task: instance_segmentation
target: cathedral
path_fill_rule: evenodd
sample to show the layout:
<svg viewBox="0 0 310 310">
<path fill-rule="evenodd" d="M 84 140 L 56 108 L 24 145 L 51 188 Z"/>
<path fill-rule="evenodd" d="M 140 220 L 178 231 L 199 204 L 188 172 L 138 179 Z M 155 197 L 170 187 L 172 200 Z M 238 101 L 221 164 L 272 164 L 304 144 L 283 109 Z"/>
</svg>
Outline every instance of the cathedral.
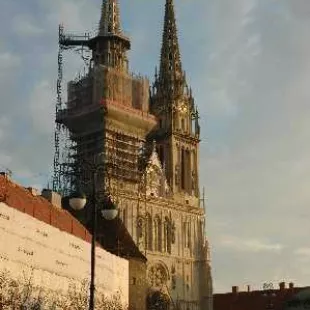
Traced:
<svg viewBox="0 0 310 310">
<path fill-rule="evenodd" d="M 119 209 L 119 215 L 140 250 L 147 257 L 147 276 L 148 286 L 147 309 L 212 310 L 212 282 L 208 242 L 205 236 L 205 207 L 200 195 L 199 184 L 199 153 L 200 131 L 198 110 L 182 67 L 175 14 L 175 5 L 173 0 L 166 0 L 164 12 L 164 22 L 159 65 L 152 83 L 146 78 L 129 72 L 129 61 L 127 53 L 131 46 L 130 39 L 122 31 L 119 0 L 103 0 L 98 34 L 85 43 L 92 53 L 91 64 L 87 73 L 82 77 L 68 83 L 68 97 L 65 107 L 56 113 L 56 122 L 68 130 L 74 149 L 75 166 L 83 170 L 83 160 L 95 160 L 104 164 L 105 169 L 98 177 L 96 191 L 108 192 L 117 204 Z M 75 176 L 73 183 L 77 184 L 79 177 Z M 63 45 L 70 40 L 63 37 Z M 92 190 L 85 185 L 84 191 Z M 84 170 L 83 176 L 87 180 L 87 174 Z"/>
</svg>

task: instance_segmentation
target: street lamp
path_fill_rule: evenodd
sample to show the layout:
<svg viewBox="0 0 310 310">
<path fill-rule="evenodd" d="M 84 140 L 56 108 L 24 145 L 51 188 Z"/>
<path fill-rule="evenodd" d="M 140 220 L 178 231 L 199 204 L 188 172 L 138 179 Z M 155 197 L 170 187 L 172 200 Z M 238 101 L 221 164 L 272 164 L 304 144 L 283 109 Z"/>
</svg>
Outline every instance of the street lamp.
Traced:
<svg viewBox="0 0 310 310">
<path fill-rule="evenodd" d="M 78 192 L 72 194 L 69 198 L 69 203 L 70 207 L 76 211 L 82 210 L 85 206 L 88 200 L 91 202 L 92 209 L 91 224 L 91 232 L 92 236 L 91 243 L 91 272 L 90 289 L 90 293 L 89 310 L 93 310 L 96 308 L 94 306 L 95 302 L 94 298 L 95 288 L 95 247 L 96 241 L 97 223 L 98 205 L 100 202 L 101 206 L 100 211 L 103 218 L 107 220 L 111 220 L 115 219 L 118 213 L 117 206 L 113 203 L 110 195 L 103 190 L 103 199 L 98 199 L 96 190 L 97 188 L 96 183 L 98 174 L 102 169 L 102 176 L 104 176 L 104 164 L 95 165 L 84 161 L 79 164 L 92 175 L 92 195 L 88 198 L 84 193 Z"/>
</svg>

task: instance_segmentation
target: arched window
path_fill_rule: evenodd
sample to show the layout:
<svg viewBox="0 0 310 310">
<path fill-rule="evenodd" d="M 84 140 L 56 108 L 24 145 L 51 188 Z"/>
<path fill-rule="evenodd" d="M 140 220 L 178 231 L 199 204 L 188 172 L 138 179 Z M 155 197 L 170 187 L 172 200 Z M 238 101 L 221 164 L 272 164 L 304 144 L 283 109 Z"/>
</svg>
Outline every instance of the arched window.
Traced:
<svg viewBox="0 0 310 310">
<path fill-rule="evenodd" d="M 127 212 L 126 205 L 122 211 L 121 218 L 125 226 L 127 227 Z"/>
<path fill-rule="evenodd" d="M 164 251 L 168 253 L 171 253 L 171 223 L 168 217 L 165 217 L 164 228 Z"/>
<path fill-rule="evenodd" d="M 154 220 L 154 239 L 155 251 L 161 251 L 162 247 L 162 225 L 161 220 L 158 215 L 157 215 Z"/>
<path fill-rule="evenodd" d="M 185 131 L 185 121 L 183 117 L 181 120 L 181 127 L 182 131 Z"/>
<path fill-rule="evenodd" d="M 190 248 L 191 246 L 191 229 L 190 222 L 184 222 L 183 225 L 183 237 L 184 247 L 186 248 Z"/>
<path fill-rule="evenodd" d="M 148 213 L 147 212 L 146 219 L 146 249 L 148 250 L 152 250 L 153 246 L 153 231 L 152 218 L 150 214 Z"/>
</svg>

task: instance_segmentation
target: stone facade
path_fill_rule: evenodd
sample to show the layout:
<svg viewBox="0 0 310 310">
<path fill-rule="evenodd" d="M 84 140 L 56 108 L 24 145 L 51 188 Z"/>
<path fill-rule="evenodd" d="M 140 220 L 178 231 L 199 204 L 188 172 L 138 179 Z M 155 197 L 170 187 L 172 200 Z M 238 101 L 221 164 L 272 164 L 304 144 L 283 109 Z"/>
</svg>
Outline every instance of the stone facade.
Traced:
<svg viewBox="0 0 310 310">
<path fill-rule="evenodd" d="M 173 0 L 166 0 L 163 39 L 159 71 L 155 75 L 155 81 L 150 89 L 148 79 L 128 73 L 128 60 L 126 54 L 130 47 L 130 40 L 122 33 L 118 0 L 103 0 L 102 13 L 98 35 L 87 43 L 93 53 L 93 65 L 84 79 L 70 84 L 69 99 L 66 110 L 59 113 L 56 121 L 69 128 L 71 139 L 75 142 L 76 156 L 83 180 L 77 178 L 77 186 L 88 183 L 87 168 L 83 164 L 84 160 L 97 160 L 105 163 L 105 172 L 99 175 L 96 191 L 108 191 L 120 208 L 120 216 L 136 244 L 148 259 L 147 268 L 148 309 L 210 310 L 212 306 L 212 283 L 208 243 L 205 238 L 205 211 L 201 204 L 199 189 L 199 150 L 200 132 L 198 111 L 191 90 L 187 85 L 185 73 L 182 69 L 177 33 Z M 91 192 L 91 187 L 83 186 L 85 192 Z"/>
</svg>

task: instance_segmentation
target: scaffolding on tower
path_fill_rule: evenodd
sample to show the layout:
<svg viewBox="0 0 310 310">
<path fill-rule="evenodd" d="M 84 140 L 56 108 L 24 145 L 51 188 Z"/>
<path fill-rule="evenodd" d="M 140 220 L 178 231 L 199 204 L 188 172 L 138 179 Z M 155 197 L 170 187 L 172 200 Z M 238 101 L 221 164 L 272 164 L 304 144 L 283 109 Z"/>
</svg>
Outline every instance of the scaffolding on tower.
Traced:
<svg viewBox="0 0 310 310">
<path fill-rule="evenodd" d="M 72 182 L 74 177 L 74 161 L 75 145 L 68 130 L 64 125 L 57 121 L 57 115 L 67 107 L 63 101 L 63 91 L 62 87 L 63 81 L 63 70 L 64 58 L 63 54 L 65 50 L 73 50 L 81 54 L 84 61 L 88 61 L 90 57 L 85 57 L 85 52 L 90 38 L 90 34 L 86 33 L 83 35 L 67 35 L 65 34 L 63 25 L 59 25 L 59 33 L 58 67 L 57 84 L 57 99 L 55 107 L 55 116 L 56 120 L 55 124 L 54 143 L 55 151 L 53 165 L 53 190 L 62 194 L 68 194 L 72 186 Z"/>
</svg>

